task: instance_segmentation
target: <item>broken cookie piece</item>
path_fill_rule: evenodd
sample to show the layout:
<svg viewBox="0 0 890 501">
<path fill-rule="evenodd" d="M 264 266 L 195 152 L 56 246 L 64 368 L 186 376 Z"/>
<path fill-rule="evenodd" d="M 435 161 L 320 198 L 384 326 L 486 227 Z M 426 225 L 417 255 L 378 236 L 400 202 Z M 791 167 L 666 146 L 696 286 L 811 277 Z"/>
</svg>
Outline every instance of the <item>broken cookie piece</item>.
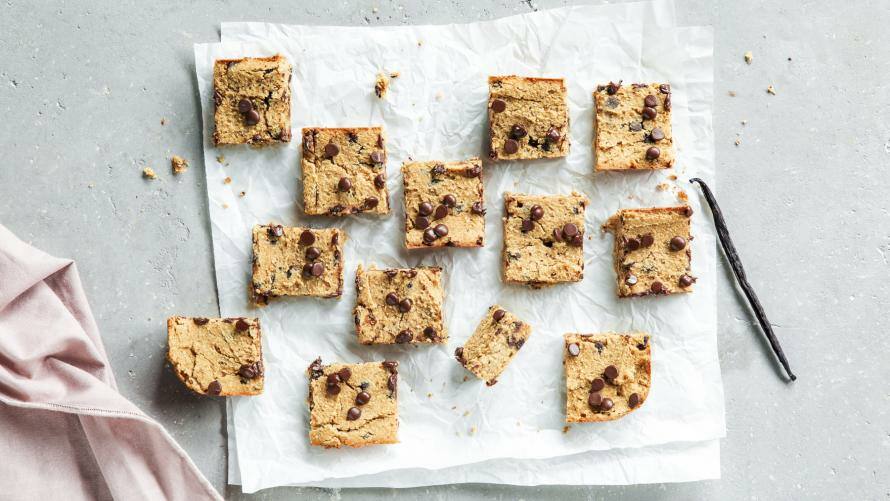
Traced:
<svg viewBox="0 0 890 501">
<path fill-rule="evenodd" d="M 188 170 L 189 164 L 187 160 L 177 155 L 173 155 L 171 158 L 171 166 L 174 175 L 182 174 Z"/>
<path fill-rule="evenodd" d="M 496 384 L 497 380 L 518 353 L 527 340 L 531 333 L 531 327 L 498 305 L 490 307 L 473 334 L 462 347 L 458 347 L 455 351 L 455 358 L 469 371 L 480 379 L 485 380 L 488 387 Z"/>
</svg>

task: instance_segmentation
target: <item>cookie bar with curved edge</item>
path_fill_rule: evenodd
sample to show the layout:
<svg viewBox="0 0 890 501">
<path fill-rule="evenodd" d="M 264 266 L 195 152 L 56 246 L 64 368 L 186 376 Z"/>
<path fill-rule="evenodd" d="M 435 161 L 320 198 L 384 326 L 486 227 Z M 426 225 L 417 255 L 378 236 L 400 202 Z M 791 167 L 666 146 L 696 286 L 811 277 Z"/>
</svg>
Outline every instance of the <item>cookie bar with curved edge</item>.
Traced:
<svg viewBox="0 0 890 501">
<path fill-rule="evenodd" d="M 564 364 L 566 383 L 566 422 L 595 422 L 616 420 L 638 409 L 647 400 L 651 381 L 651 349 L 650 336 L 643 333 L 618 334 L 614 333 L 598 334 L 565 334 L 564 339 Z"/>
<path fill-rule="evenodd" d="M 455 351 L 455 358 L 469 371 L 480 379 L 485 380 L 487 385 L 491 386 L 497 383 L 497 379 L 518 353 L 527 340 L 531 333 L 531 327 L 498 305 L 490 307 L 473 334 L 462 347 L 458 347 Z"/>
<path fill-rule="evenodd" d="M 464 161 L 454 162 L 413 162 L 404 164 L 402 168 L 405 200 L 405 242 L 408 249 L 431 247 L 479 247 L 484 246 L 485 214 L 481 159 L 472 158 Z"/>
<path fill-rule="evenodd" d="M 215 60 L 213 78 L 215 111 L 213 141 L 215 145 L 228 145 L 247 144 L 260 146 L 291 141 L 291 65 L 285 57 L 278 55 L 270 57 Z"/>
<path fill-rule="evenodd" d="M 362 344 L 448 343 L 448 335 L 443 318 L 444 289 L 441 280 L 441 267 L 426 267 L 378 270 L 372 265 L 367 270 L 359 264 L 355 278 L 357 294 L 354 318 L 358 340 Z"/>
<path fill-rule="evenodd" d="M 614 234 L 613 258 L 617 281 L 617 292 L 619 297 L 662 295 L 691 291 L 696 279 L 691 273 L 691 249 L 690 220 L 693 210 L 687 206 L 619 210 L 602 227 Z"/>
<path fill-rule="evenodd" d="M 574 192 L 570 195 L 530 195 L 506 192 L 505 199 L 503 269 L 504 282 L 529 285 L 534 288 L 538 288 L 564 282 L 575 282 L 582 280 L 584 267 L 583 250 L 585 210 L 589 200 L 584 196 Z"/>
<path fill-rule="evenodd" d="M 593 94 L 595 105 L 593 151 L 596 171 L 643 169 L 662 169 L 672 167 L 674 162 L 673 140 L 671 125 L 671 88 L 669 84 L 660 83 L 623 85 L 619 82 L 599 86 Z"/>
<path fill-rule="evenodd" d="M 384 132 L 380 127 L 364 128 L 304 128 L 302 132 L 302 170 L 304 210 L 306 214 L 341 216 L 358 213 L 388 214 L 390 210 L 388 191 L 386 183 L 386 153 Z"/>
<path fill-rule="evenodd" d="M 327 448 L 356 447 L 378 444 L 392 444 L 398 442 L 398 361 L 389 361 L 354 364 L 338 364 L 324 365 L 319 357 L 306 369 L 309 380 L 308 404 L 310 415 L 309 437 L 311 445 L 320 446 Z"/>
<path fill-rule="evenodd" d="M 167 358 L 177 376 L 194 393 L 216 396 L 257 395 L 263 392 L 264 378 L 260 322 L 255 318 L 210 318 L 173 316 L 167 320 L 168 342 Z"/>
<path fill-rule="evenodd" d="M 492 160 L 522 160 L 563 157 L 568 155 L 570 146 L 569 133 L 569 120 L 566 88 L 562 78 L 542 78 L 511 76 L 489 76 L 489 155 Z"/>
<path fill-rule="evenodd" d="M 252 295 L 258 305 L 266 304 L 271 297 L 284 296 L 310 296 L 330 298 L 338 298 L 342 295 L 343 283 L 343 262 L 342 249 L 346 236 L 341 230 L 335 228 L 317 229 L 270 224 L 255 226 L 253 230 L 253 262 Z"/>
</svg>

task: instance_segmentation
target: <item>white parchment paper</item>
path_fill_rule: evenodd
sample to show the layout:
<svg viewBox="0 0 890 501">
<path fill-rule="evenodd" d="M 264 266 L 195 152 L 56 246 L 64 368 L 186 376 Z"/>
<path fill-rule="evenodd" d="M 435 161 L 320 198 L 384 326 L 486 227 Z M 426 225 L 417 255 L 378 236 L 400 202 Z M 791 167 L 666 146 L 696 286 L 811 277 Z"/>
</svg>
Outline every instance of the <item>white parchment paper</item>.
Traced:
<svg viewBox="0 0 890 501">
<path fill-rule="evenodd" d="M 244 490 L 284 484 L 313 483 L 404 468 L 442 468 L 500 458 L 547 458 L 600 450 L 712 439 L 724 434 L 722 390 L 716 356 L 713 236 L 702 219 L 695 220 L 694 269 L 701 278 L 693 295 L 620 302 L 615 298 L 609 249 L 612 240 L 599 237 L 598 226 L 618 207 L 677 203 L 675 192 L 655 189 L 670 174 L 592 175 L 590 147 L 592 112 L 590 90 L 609 79 L 665 79 L 673 83 L 675 136 L 679 145 L 678 174 L 714 177 L 710 116 L 711 81 L 710 37 L 666 37 L 655 46 L 644 45 L 641 25 L 615 25 L 579 7 L 478 24 L 381 30 L 261 25 L 263 41 L 196 46 L 196 65 L 207 124 L 212 123 L 211 62 L 218 57 L 283 52 L 294 62 L 294 130 L 310 125 L 333 126 L 384 124 L 390 139 L 390 187 L 396 213 L 385 219 L 362 217 L 345 220 L 306 218 L 294 201 L 299 198 L 298 144 L 267 150 L 214 149 L 205 137 L 205 152 L 221 312 L 225 315 L 252 314 L 264 319 L 267 386 L 264 396 L 232 400 L 232 418 Z M 284 300 L 260 311 L 247 305 L 251 225 L 270 220 L 288 224 L 341 225 L 350 236 L 345 254 L 350 276 L 359 262 L 387 265 L 440 264 L 448 270 L 446 316 L 453 341 L 449 347 L 369 348 L 356 344 L 350 318 L 355 293 L 348 286 L 341 301 Z M 488 246 L 481 250 L 449 250 L 411 254 L 402 250 L 399 163 L 406 159 L 450 159 L 482 154 L 485 123 L 486 77 L 499 72 L 567 77 L 572 115 L 572 154 L 565 160 L 527 164 L 501 164 L 486 166 Z M 326 451 L 308 447 L 305 366 L 319 353 L 328 360 L 355 361 L 397 357 L 402 363 L 400 445 L 358 450 Z M 593 201 L 588 212 L 585 281 L 538 292 L 501 285 L 499 272 L 501 193 L 507 189 L 544 193 L 585 192 Z M 575 426 L 564 434 L 561 356 L 562 332 L 643 329 L 654 333 L 654 385 L 645 408 L 616 423 Z M 532 323 L 534 334 L 495 388 L 463 380 L 465 374 L 449 355 L 469 335 L 488 304 L 497 301 Z M 380 69 L 401 72 L 383 103 L 372 96 L 373 78 Z"/>
</svg>

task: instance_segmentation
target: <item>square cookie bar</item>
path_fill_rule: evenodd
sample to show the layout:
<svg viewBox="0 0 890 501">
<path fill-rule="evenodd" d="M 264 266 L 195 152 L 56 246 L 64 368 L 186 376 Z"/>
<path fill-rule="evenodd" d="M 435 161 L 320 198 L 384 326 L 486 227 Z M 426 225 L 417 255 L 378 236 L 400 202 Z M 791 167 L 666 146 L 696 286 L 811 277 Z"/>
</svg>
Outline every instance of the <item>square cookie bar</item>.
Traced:
<svg viewBox="0 0 890 501">
<path fill-rule="evenodd" d="M 604 334 L 565 334 L 564 363 L 566 382 L 566 422 L 598 422 L 618 419 L 640 407 L 647 399 L 651 382 L 651 356 L 650 337 L 642 333 L 621 334 L 608 333 Z"/>
<path fill-rule="evenodd" d="M 233 145 L 240 144 L 263 145 L 291 141 L 291 65 L 285 57 L 277 55 L 272 57 L 217 60 L 214 65 L 214 101 L 215 105 L 214 120 L 215 130 L 212 137 L 215 145 Z"/>
<path fill-rule="evenodd" d="M 405 269 L 377 269 L 372 265 L 366 270 L 359 264 L 356 273 L 357 296 L 354 317 L 358 341 L 363 344 L 447 343 L 448 335 L 443 318 L 444 289 L 441 280 L 441 267 L 424 267 Z"/>
<path fill-rule="evenodd" d="M 319 229 L 270 225 L 256 225 L 253 230 L 253 268 L 252 291 L 257 304 L 265 304 L 270 297 L 283 296 L 293 296 L 340 297 L 343 289 L 343 269 L 342 246 L 346 238 L 344 233 L 337 228 Z"/>
<path fill-rule="evenodd" d="M 506 192 L 505 199 L 503 270 L 506 283 L 524 284 L 537 288 L 563 282 L 575 282 L 582 280 L 584 267 L 583 248 L 585 211 L 588 201 L 586 197 L 574 192 L 570 195 L 530 195 Z"/>
<path fill-rule="evenodd" d="M 194 393 L 216 396 L 257 395 L 262 393 L 264 382 L 260 324 L 257 318 L 210 318 L 173 316 L 167 320 L 168 344 L 167 358 L 177 376 Z"/>
<path fill-rule="evenodd" d="M 378 444 L 397 444 L 398 420 L 397 389 L 398 385 L 398 362 L 390 361 L 353 364 L 338 364 L 324 365 L 319 357 L 308 367 L 309 387 L 308 403 L 310 415 L 310 426 L 309 435 L 311 445 L 329 448 L 356 447 Z"/>
<path fill-rule="evenodd" d="M 596 170 L 662 169 L 671 167 L 674 162 L 674 156 L 671 123 L 671 89 L 669 84 L 635 84 L 622 86 L 620 82 L 599 86 L 593 94 L 595 104 L 594 127 L 594 154 Z"/>
<path fill-rule="evenodd" d="M 481 159 L 472 158 L 465 161 L 455 162 L 416 162 L 404 164 L 402 168 L 405 197 L 405 220 L 406 248 L 411 249 L 429 247 L 480 247 L 484 245 L 485 215 Z"/>
<path fill-rule="evenodd" d="M 525 343 L 531 333 L 531 327 L 499 306 L 491 306 L 473 334 L 462 347 L 458 347 L 455 351 L 455 358 L 469 371 L 480 379 L 485 380 L 487 385 L 491 386 L 497 383 L 497 379 L 510 363 Z"/>
<path fill-rule="evenodd" d="M 623 297 L 642 296 L 656 294 L 668 294 L 691 291 L 696 278 L 691 275 L 690 220 L 692 209 L 687 206 L 621 210 L 612 216 L 603 227 L 614 234 L 613 254 L 618 296 Z"/>
<path fill-rule="evenodd" d="M 388 214 L 390 209 L 386 179 L 386 158 L 385 139 L 381 127 L 365 128 L 303 128 L 302 159 L 301 163 L 302 173 L 304 210 L 306 214 L 342 216 L 363 212 L 378 214 Z"/>
<path fill-rule="evenodd" d="M 489 81 L 489 96 L 490 158 L 494 160 L 520 160 L 563 157 L 568 154 L 570 145 L 567 94 L 563 79 L 522 77 L 516 76 L 490 76 Z"/>
</svg>

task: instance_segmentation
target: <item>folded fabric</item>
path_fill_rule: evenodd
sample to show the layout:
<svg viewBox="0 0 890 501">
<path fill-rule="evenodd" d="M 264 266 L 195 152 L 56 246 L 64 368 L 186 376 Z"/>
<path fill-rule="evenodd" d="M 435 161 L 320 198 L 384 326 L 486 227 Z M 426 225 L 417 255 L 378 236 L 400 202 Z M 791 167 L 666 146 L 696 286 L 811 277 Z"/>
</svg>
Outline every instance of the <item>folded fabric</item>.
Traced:
<svg viewBox="0 0 890 501">
<path fill-rule="evenodd" d="M 160 424 L 147 416 L 118 392 L 107 356 L 86 299 L 73 261 L 53 257 L 24 243 L 0 224 L 0 450 L 4 453 L 3 466 L 0 470 L 0 484 L 18 499 L 46 499 L 62 493 L 66 499 L 222 499 L 187 456 Z"/>
</svg>

